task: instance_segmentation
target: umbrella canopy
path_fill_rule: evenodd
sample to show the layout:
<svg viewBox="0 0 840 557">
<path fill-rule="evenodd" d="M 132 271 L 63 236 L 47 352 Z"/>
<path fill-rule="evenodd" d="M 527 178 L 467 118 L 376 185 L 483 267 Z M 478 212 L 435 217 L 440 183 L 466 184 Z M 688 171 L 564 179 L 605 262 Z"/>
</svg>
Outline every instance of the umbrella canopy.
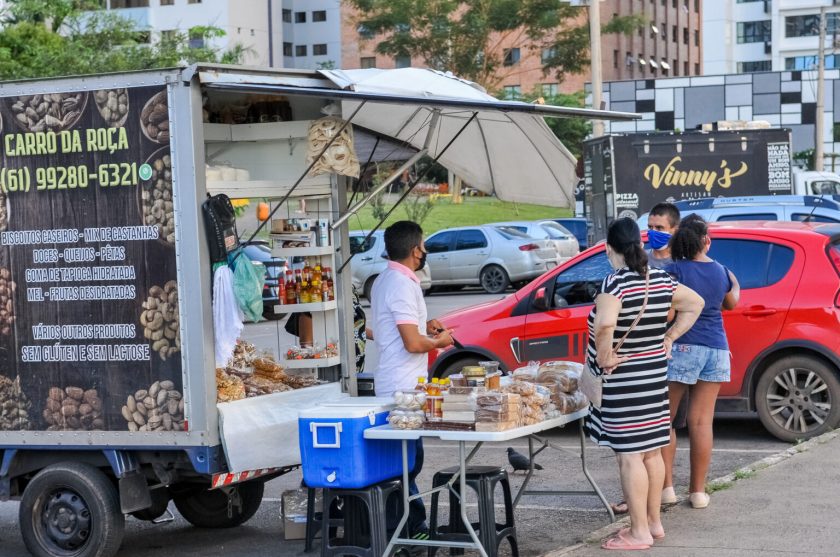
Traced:
<svg viewBox="0 0 840 557">
<path fill-rule="evenodd" d="M 436 157 L 476 112 L 476 116 L 438 160 L 441 164 L 462 178 L 468 185 L 504 200 L 562 207 L 574 206 L 575 166 L 577 161 L 555 136 L 540 115 L 509 111 L 433 105 L 367 103 L 352 120 L 354 124 L 407 143 L 418 149 L 428 144 L 430 158 Z M 363 93 L 486 102 L 499 102 L 477 85 L 447 73 L 421 68 L 406 68 L 393 70 L 368 69 L 356 70 L 331 70 L 320 72 L 341 88 Z M 360 104 L 360 100 L 342 100 L 343 114 L 351 114 Z M 432 125 L 435 110 L 439 115 L 436 125 Z"/>
</svg>

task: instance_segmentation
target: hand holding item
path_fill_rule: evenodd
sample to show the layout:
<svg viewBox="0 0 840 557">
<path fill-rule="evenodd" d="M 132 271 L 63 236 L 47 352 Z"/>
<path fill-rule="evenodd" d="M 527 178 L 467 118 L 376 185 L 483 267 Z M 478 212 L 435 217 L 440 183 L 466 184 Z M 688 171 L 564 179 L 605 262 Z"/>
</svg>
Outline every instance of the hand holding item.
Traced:
<svg viewBox="0 0 840 557">
<path fill-rule="evenodd" d="M 436 319 L 431 320 L 427 321 L 427 335 L 434 335 L 444 329 L 443 325 Z"/>
<path fill-rule="evenodd" d="M 450 330 L 438 329 L 438 331 L 434 338 L 435 338 L 437 348 L 444 348 L 449 346 L 453 344 L 454 340 L 451 335 L 452 331 Z"/>
<path fill-rule="evenodd" d="M 663 342 L 667 360 L 672 358 L 673 339 L 666 335 Z"/>
</svg>

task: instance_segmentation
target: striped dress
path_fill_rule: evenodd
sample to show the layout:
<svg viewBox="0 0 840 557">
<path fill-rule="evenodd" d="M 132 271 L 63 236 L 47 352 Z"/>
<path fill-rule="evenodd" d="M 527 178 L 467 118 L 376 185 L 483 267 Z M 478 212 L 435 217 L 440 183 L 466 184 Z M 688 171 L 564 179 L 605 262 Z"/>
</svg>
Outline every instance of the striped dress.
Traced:
<svg viewBox="0 0 840 557">
<path fill-rule="evenodd" d="M 676 284 L 667 272 L 651 268 L 648 304 L 644 314 L 619 351 L 619 356 L 630 356 L 629 360 L 617 367 L 604 383 L 601 409 L 590 406 L 591 412 L 585 423 L 587 433 L 594 442 L 622 453 L 640 453 L 663 447 L 669 443 L 670 421 L 666 373 L 667 367 L 663 341 L 667 323 L 667 318 Z M 614 334 L 613 346 L 623 337 L 637 316 L 644 300 L 644 277 L 624 267 L 605 278 L 600 292 L 613 295 L 623 302 Z M 587 361 L 591 369 L 601 372 L 597 365 L 594 327 L 595 307 L 588 317 L 589 336 Z"/>
</svg>

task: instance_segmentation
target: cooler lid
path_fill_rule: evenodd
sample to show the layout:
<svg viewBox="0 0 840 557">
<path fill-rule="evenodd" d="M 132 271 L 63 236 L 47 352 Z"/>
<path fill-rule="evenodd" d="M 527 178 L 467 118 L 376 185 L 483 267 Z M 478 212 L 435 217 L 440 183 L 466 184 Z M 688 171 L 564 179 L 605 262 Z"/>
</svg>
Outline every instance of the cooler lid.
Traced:
<svg viewBox="0 0 840 557">
<path fill-rule="evenodd" d="M 303 419 L 353 419 L 362 418 L 382 413 L 387 413 L 394 407 L 393 403 L 386 405 L 378 404 L 375 397 L 367 397 L 373 401 L 366 404 L 327 404 L 313 408 L 301 411 L 299 417 Z"/>
</svg>

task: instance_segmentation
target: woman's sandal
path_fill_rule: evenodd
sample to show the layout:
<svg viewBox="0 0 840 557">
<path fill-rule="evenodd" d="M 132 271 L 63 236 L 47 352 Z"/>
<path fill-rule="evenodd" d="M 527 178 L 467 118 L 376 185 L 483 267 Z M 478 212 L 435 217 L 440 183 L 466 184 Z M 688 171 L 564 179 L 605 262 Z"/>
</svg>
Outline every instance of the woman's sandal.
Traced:
<svg viewBox="0 0 840 557">
<path fill-rule="evenodd" d="M 651 543 L 648 543 L 634 539 L 629 534 L 629 528 L 624 528 L 611 537 L 607 539 L 602 543 L 601 548 L 607 550 L 646 550 L 651 548 Z"/>
<path fill-rule="evenodd" d="M 626 514 L 630 511 L 626 501 L 622 501 L 618 502 L 619 503 L 610 504 L 610 507 L 615 515 L 619 515 Z"/>
<path fill-rule="evenodd" d="M 689 501 L 691 505 L 694 509 L 702 509 L 708 507 L 710 500 L 710 498 L 708 494 L 704 492 L 694 492 L 689 494 Z"/>
</svg>

